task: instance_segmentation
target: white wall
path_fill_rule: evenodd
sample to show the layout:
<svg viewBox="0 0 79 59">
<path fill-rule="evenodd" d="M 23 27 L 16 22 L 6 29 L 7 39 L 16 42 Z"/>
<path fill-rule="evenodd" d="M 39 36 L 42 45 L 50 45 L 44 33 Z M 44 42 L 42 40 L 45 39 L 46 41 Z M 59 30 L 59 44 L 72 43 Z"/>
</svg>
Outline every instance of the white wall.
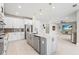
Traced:
<svg viewBox="0 0 79 59">
<path fill-rule="evenodd" d="M 76 12 L 72 13 L 67 16 L 70 21 L 76 21 Z"/>
<path fill-rule="evenodd" d="M 33 25 L 32 20 L 27 19 L 23 19 L 24 24 L 27 24 L 32 25 L 32 23 Z"/>
<path fill-rule="evenodd" d="M 65 21 L 69 22 L 76 21 L 76 12 L 74 12 L 70 14 L 59 19 L 61 20 L 67 22 Z"/>
</svg>

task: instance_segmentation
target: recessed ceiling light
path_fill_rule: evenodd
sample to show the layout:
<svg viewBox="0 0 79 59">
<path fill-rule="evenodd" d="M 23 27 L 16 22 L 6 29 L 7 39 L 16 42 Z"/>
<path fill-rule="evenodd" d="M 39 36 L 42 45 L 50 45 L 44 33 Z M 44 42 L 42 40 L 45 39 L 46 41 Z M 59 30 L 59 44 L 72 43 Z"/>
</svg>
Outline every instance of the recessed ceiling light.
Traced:
<svg viewBox="0 0 79 59">
<path fill-rule="evenodd" d="M 35 16 L 32 17 L 35 18 Z"/>
<path fill-rule="evenodd" d="M 43 15 L 41 12 L 40 15 Z"/>
<path fill-rule="evenodd" d="M 18 8 L 22 8 L 23 7 L 19 5 Z"/>
<path fill-rule="evenodd" d="M 51 7 L 54 9 L 56 7 Z"/>
</svg>

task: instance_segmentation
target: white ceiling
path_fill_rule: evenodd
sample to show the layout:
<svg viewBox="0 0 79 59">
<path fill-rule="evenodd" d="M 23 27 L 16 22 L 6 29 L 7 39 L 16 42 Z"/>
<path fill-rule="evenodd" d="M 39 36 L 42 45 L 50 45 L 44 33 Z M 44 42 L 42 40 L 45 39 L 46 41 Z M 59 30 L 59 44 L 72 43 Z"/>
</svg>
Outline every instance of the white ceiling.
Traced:
<svg viewBox="0 0 79 59">
<path fill-rule="evenodd" d="M 30 17 L 32 18 L 34 16 L 38 16 L 39 18 L 40 12 L 40 8 L 42 10 L 41 13 L 42 13 L 41 16 L 42 18 L 44 15 L 46 17 L 49 15 L 50 15 L 55 18 L 57 17 L 61 17 L 67 15 L 76 11 L 79 9 L 79 5 L 75 7 L 72 7 L 73 3 L 52 3 L 52 5 L 49 5 L 49 3 L 5 3 L 4 5 L 4 9 L 5 13 L 8 13 L 9 14 L 21 16 Z M 54 8 L 51 7 L 56 7 Z M 45 15 L 46 15 L 48 15 L 46 16 Z"/>
</svg>

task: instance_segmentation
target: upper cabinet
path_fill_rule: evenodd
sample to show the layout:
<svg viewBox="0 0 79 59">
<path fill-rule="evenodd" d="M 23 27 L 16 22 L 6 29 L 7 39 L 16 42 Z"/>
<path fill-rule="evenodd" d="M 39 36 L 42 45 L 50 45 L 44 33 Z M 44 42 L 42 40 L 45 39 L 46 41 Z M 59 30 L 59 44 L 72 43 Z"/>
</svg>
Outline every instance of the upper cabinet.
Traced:
<svg viewBox="0 0 79 59">
<path fill-rule="evenodd" d="M 0 3 L 0 21 L 3 21 L 4 15 L 4 4 L 2 3 Z"/>
</svg>

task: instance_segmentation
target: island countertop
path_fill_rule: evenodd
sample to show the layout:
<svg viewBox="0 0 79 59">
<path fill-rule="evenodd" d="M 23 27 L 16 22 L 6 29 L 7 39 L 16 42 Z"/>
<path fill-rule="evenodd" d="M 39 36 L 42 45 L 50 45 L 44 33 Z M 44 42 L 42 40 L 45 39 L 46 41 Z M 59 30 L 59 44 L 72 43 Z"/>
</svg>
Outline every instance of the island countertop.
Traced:
<svg viewBox="0 0 79 59">
<path fill-rule="evenodd" d="M 34 34 L 35 36 L 42 37 L 48 38 L 49 36 L 49 34 Z"/>
</svg>

